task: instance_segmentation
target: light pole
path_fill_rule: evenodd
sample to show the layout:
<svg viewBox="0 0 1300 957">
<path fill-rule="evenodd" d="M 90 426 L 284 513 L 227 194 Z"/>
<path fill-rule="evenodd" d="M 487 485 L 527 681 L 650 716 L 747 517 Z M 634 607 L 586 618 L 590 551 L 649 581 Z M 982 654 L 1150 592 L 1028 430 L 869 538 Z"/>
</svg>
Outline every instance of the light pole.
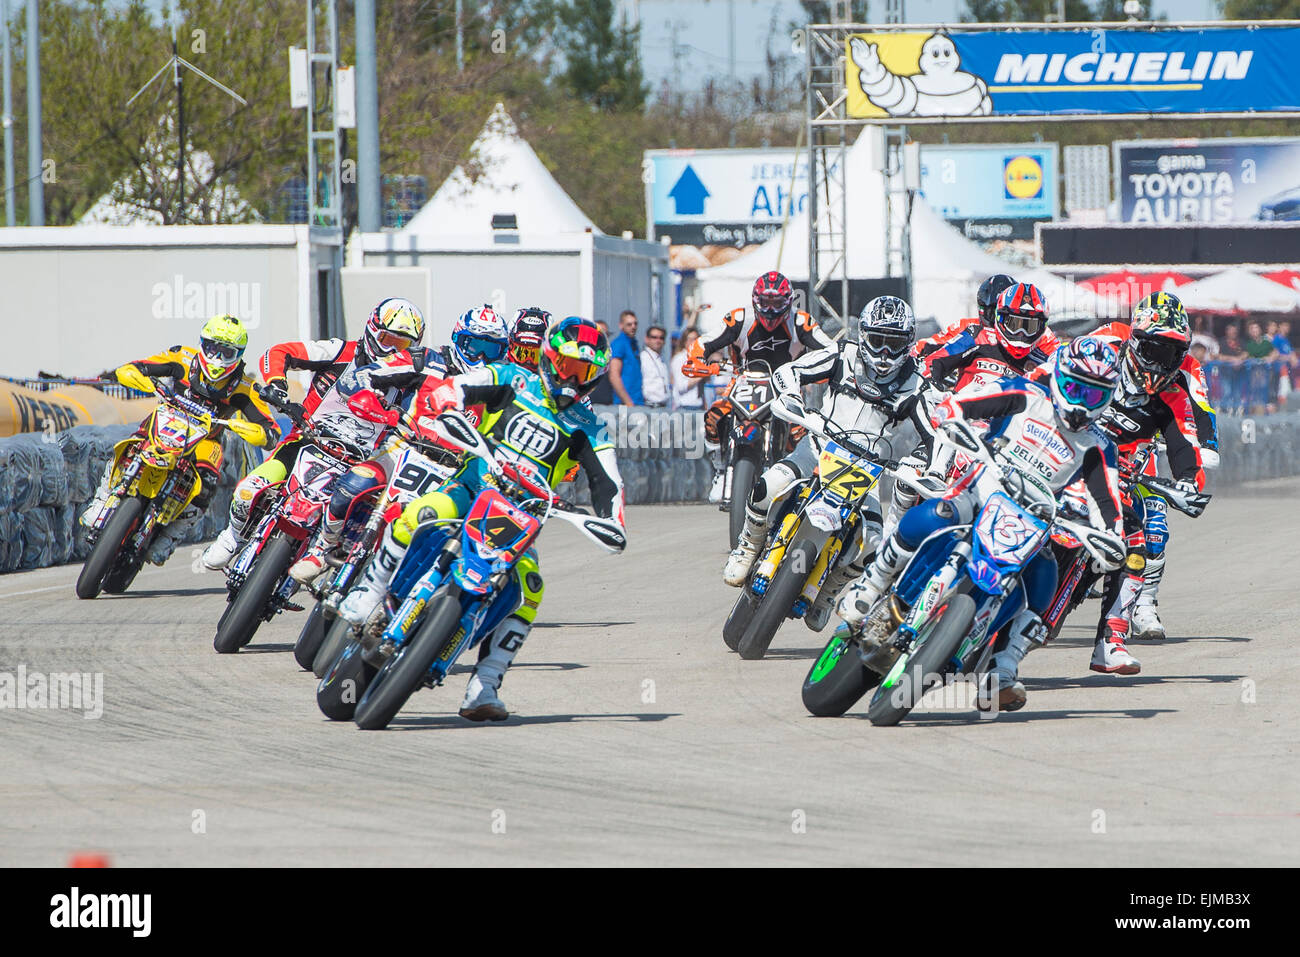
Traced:
<svg viewBox="0 0 1300 957">
<path fill-rule="evenodd" d="M 4 200 L 6 225 L 11 227 L 15 225 L 14 193 L 14 149 L 13 134 L 11 39 L 9 29 L 9 0 L 0 0 L 0 34 L 3 44 L 3 114 L 2 118 L 4 139 L 4 181 L 5 195 Z"/>
<path fill-rule="evenodd" d="M 28 117 L 28 193 L 29 199 L 28 226 L 44 226 L 42 131 L 40 82 L 40 52 L 38 0 L 27 0 L 27 79 Z"/>
</svg>

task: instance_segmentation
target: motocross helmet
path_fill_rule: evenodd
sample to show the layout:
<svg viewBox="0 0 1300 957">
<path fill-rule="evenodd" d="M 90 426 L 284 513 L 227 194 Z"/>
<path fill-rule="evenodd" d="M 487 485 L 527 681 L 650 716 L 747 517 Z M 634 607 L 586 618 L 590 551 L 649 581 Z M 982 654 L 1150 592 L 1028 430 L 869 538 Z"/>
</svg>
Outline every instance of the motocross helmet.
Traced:
<svg viewBox="0 0 1300 957">
<path fill-rule="evenodd" d="M 793 288 L 789 280 L 781 273 L 774 270 L 766 273 L 755 282 L 752 292 L 752 302 L 756 318 L 760 325 L 768 331 L 774 331 L 790 317 L 793 304 Z"/>
<path fill-rule="evenodd" d="M 1024 283 L 1018 283 L 1008 287 L 998 296 L 994 320 L 994 331 L 999 344 L 1008 357 L 1020 360 L 1027 358 L 1046 329 L 1048 318 L 1048 307 L 1044 296 L 1035 285 Z"/>
<path fill-rule="evenodd" d="M 425 331 L 425 320 L 421 311 L 415 304 L 404 298 L 386 298 L 376 305 L 368 317 L 359 345 L 363 360 L 374 361 L 408 349 L 422 341 Z"/>
<path fill-rule="evenodd" d="M 509 343 L 509 331 L 505 321 L 488 303 L 471 309 L 460 316 L 454 325 L 451 337 L 451 350 L 462 372 L 502 360 L 506 355 Z"/>
<path fill-rule="evenodd" d="M 538 366 L 539 355 L 541 346 L 552 318 L 550 313 L 537 307 L 528 307 L 518 311 L 510 334 L 507 355 L 508 360 L 535 371 Z"/>
<path fill-rule="evenodd" d="M 1068 431 L 1080 431 L 1099 420 L 1109 406 L 1118 384 L 1120 360 L 1117 350 L 1109 343 L 1098 337 L 1084 336 L 1075 339 L 1056 350 L 1050 378 L 1051 397 L 1057 418 Z"/>
<path fill-rule="evenodd" d="M 993 327 L 997 302 L 1000 295 L 1005 289 L 1016 284 L 1013 278 L 1004 274 L 997 274 L 989 277 L 981 284 L 977 292 L 977 299 L 978 315 L 982 326 Z"/>
<path fill-rule="evenodd" d="M 858 344 L 855 376 L 865 382 L 890 380 L 906 363 L 915 339 L 915 318 L 909 305 L 902 299 L 892 296 L 879 296 L 865 305 L 858 318 Z"/>
<path fill-rule="evenodd" d="M 591 392 L 610 362 L 611 352 L 607 337 L 592 320 L 571 316 L 552 323 L 545 335 L 538 362 L 538 372 L 547 393 L 557 409 L 564 410 Z"/>
<path fill-rule="evenodd" d="M 237 372 L 248 343 L 248 333 L 238 318 L 230 315 L 218 315 L 209 319 L 201 329 L 199 347 L 193 365 L 204 384 L 214 388 L 222 388 L 232 375 Z"/>
<path fill-rule="evenodd" d="M 1157 394 L 1175 377 L 1190 348 L 1190 324 L 1185 308 L 1176 295 L 1156 291 L 1135 304 L 1131 321 L 1131 333 L 1123 348 L 1122 373 L 1125 390 L 1135 394 Z"/>
</svg>

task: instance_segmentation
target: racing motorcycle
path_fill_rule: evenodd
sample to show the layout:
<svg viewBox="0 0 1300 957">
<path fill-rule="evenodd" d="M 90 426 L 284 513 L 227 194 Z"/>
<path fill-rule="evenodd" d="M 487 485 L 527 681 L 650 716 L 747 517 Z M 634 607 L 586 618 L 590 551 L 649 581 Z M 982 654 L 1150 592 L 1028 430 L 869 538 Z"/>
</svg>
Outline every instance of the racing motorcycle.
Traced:
<svg viewBox="0 0 1300 957">
<path fill-rule="evenodd" d="M 284 610 L 304 610 L 291 600 L 301 585 L 287 574 L 290 567 L 316 545 L 321 531 L 321 519 L 330 497 L 332 484 L 339 475 L 368 458 L 369 453 L 337 424 L 307 421 L 300 405 L 282 400 L 272 390 L 261 393 L 266 400 L 289 415 L 304 441 L 288 479 L 259 490 L 251 504 L 244 528 L 254 530 L 227 569 L 227 607 L 218 624 L 213 643 L 217 653 L 232 654 L 249 643 L 261 624 Z M 345 538 L 347 548 L 353 544 Z"/>
<path fill-rule="evenodd" d="M 386 528 L 411 501 L 431 491 L 451 476 L 459 466 L 459 460 L 442 445 L 431 440 L 408 422 L 401 432 L 401 443 L 391 475 L 385 487 L 354 500 L 349 507 L 341 540 L 347 547 L 327 552 L 324 559 L 334 572 L 309 586 L 317 600 L 294 645 L 294 658 L 301 667 L 321 677 L 337 655 L 352 637 L 352 626 L 336 612 L 351 588 L 360 578 Z"/>
<path fill-rule="evenodd" d="M 74 587 L 80 599 L 93 599 L 103 591 L 113 595 L 125 592 L 141 569 L 157 532 L 177 519 L 201 491 L 202 480 L 193 460 L 199 443 L 223 426 L 246 440 L 258 441 L 262 429 L 241 420 L 217 418 L 212 405 L 175 392 L 153 379 L 153 389 L 161 400 L 147 421 L 147 433 L 143 440 L 137 434 L 122 440 L 114 446 L 114 461 L 118 463 L 110 494 L 94 523 L 88 525 L 88 539 L 93 546 Z"/>
<path fill-rule="evenodd" d="M 360 729 L 384 729 L 417 689 L 439 686 L 461 655 L 491 633 L 517 607 L 521 599 L 514 566 L 529 549 L 548 520 L 559 518 L 574 525 L 601 547 L 615 554 L 626 546 L 625 534 L 616 521 L 596 517 L 557 497 L 545 482 L 520 462 L 494 454 L 494 445 L 458 412 L 445 412 L 436 419 L 442 434 L 487 464 L 483 485 L 464 518 L 423 523 L 416 532 L 390 587 L 389 601 L 400 602 L 377 639 L 351 641 L 318 685 L 317 704 L 326 716 L 340 721 L 352 717 Z"/>
<path fill-rule="evenodd" d="M 777 395 L 769 364 L 756 359 L 737 371 L 728 397 L 732 406 L 728 428 L 721 438 L 723 460 L 726 464 L 723 494 L 720 509 L 729 511 L 730 547 L 735 548 L 744 527 L 746 504 L 758 476 L 785 453 L 789 436 L 789 424 L 771 414 L 771 405 Z"/>
<path fill-rule="evenodd" d="M 781 624 L 788 618 L 803 618 L 829 577 L 837 567 L 875 550 L 865 539 L 862 507 L 884 471 L 898 468 L 898 462 L 881 458 L 860 442 L 865 435 L 869 444 L 880 444 L 881 438 L 857 430 L 839 431 L 823 416 L 824 425 L 818 431 L 825 439 L 814 475 L 793 485 L 772 503 L 770 525 L 773 529 L 722 630 L 725 644 L 746 659 L 762 659 Z"/>
<path fill-rule="evenodd" d="M 958 446 L 984 474 L 972 477 L 975 482 L 990 482 L 992 490 L 972 522 L 939 529 L 922 542 L 887 594 L 883 595 L 859 630 L 841 626 L 829 641 L 805 678 L 801 694 L 806 708 L 815 716 L 839 716 L 871 690 L 867 716 L 875 726 L 897 725 L 918 704 L 927 689 L 951 677 L 980 676 L 987 672 L 996 634 L 1026 606 L 1019 573 L 1046 542 L 1054 523 L 1070 532 L 1093 559 L 1112 568 L 1124 559 L 1124 540 L 1057 514 L 1056 495 L 1043 481 L 1016 466 L 1015 460 L 988 445 L 962 420 L 944 422 L 941 438 Z M 931 487 L 917 486 L 925 498 L 939 495 Z"/>
</svg>

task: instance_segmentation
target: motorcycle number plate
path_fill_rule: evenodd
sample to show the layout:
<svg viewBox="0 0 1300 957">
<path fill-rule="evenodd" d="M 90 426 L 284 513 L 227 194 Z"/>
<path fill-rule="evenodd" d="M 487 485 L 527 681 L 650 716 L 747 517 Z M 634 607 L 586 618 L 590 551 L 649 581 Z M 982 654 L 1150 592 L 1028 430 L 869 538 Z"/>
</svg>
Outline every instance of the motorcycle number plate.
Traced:
<svg viewBox="0 0 1300 957">
<path fill-rule="evenodd" d="M 998 492 L 990 496 L 976 522 L 976 535 L 984 551 L 995 560 L 1003 564 L 1022 565 L 1037 551 L 1048 529 L 1044 523 L 1020 507 L 1006 494 Z"/>
<path fill-rule="evenodd" d="M 294 483 L 297 489 L 304 491 L 313 498 L 320 499 L 327 497 L 327 488 L 343 467 L 340 463 L 333 459 L 318 454 L 309 449 L 305 449 L 300 452 L 294 467 Z"/>
<path fill-rule="evenodd" d="M 423 495 L 427 494 L 449 477 L 449 470 L 436 465 L 429 459 L 415 450 L 408 447 L 403 452 L 395 469 L 391 484 L 391 496 L 393 500 L 406 504 Z"/>
<path fill-rule="evenodd" d="M 882 471 L 882 466 L 867 462 L 855 462 L 849 451 L 830 440 L 821 452 L 819 458 L 818 472 L 825 488 L 847 500 L 851 500 L 863 497 L 875 486 Z"/>
</svg>

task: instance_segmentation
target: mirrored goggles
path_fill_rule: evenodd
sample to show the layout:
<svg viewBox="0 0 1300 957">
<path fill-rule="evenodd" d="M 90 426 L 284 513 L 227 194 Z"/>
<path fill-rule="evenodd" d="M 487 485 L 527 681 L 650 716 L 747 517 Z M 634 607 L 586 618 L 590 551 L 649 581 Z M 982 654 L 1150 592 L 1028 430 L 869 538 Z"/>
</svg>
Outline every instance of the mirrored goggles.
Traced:
<svg viewBox="0 0 1300 957">
<path fill-rule="evenodd" d="M 566 355 L 559 353 L 550 359 L 554 369 L 556 378 L 565 383 L 573 382 L 580 386 L 586 385 L 595 381 L 602 372 L 602 368 L 588 359 Z"/>
<path fill-rule="evenodd" d="M 1113 388 L 1103 386 L 1080 379 L 1066 373 L 1057 372 L 1057 383 L 1062 393 L 1071 404 L 1090 410 L 1095 410 L 1104 406 L 1113 394 Z"/>
<path fill-rule="evenodd" d="M 465 354 L 474 360 L 480 360 L 490 363 L 498 361 L 505 355 L 507 344 L 499 340 L 480 336 L 469 333 L 462 333 L 456 337 L 456 345 Z"/>
<path fill-rule="evenodd" d="M 201 349 L 204 355 L 211 361 L 226 364 L 232 363 L 241 357 L 243 350 L 232 344 L 220 342 L 204 338 L 201 342 Z"/>
<path fill-rule="evenodd" d="M 380 347 L 396 352 L 408 349 L 414 341 L 411 337 L 387 330 L 378 330 L 373 337 Z"/>
</svg>

